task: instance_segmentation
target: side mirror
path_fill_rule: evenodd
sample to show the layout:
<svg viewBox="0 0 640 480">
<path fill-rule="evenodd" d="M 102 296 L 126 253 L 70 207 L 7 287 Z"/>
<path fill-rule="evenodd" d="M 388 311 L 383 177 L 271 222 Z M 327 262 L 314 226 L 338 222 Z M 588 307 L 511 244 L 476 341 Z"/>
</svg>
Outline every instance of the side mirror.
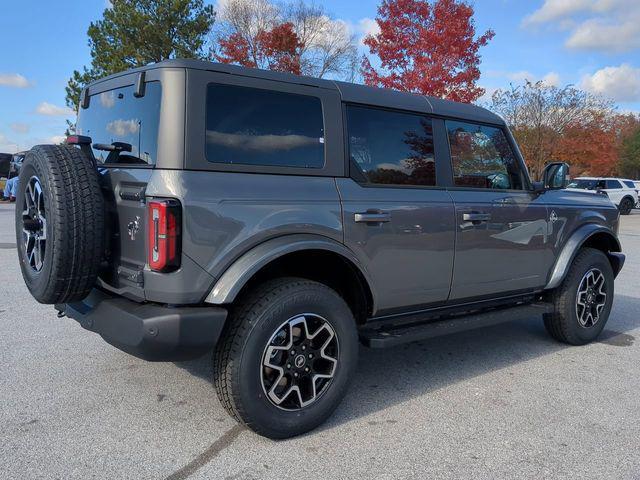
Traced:
<svg viewBox="0 0 640 480">
<path fill-rule="evenodd" d="M 564 162 L 554 162 L 546 165 L 542 173 L 541 181 L 545 189 L 553 190 L 566 188 L 569 182 L 569 165 Z"/>
</svg>

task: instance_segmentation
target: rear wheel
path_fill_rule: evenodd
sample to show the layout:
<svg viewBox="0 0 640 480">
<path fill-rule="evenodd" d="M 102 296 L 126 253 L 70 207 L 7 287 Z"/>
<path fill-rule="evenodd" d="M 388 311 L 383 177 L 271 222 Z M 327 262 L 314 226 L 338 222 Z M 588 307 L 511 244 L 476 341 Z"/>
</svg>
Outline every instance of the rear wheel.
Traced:
<svg viewBox="0 0 640 480">
<path fill-rule="evenodd" d="M 556 340 L 573 345 L 582 345 L 593 341 L 603 329 L 608 319 L 612 307 L 614 292 L 614 275 L 611 265 L 604 252 L 591 248 L 583 248 L 576 256 L 562 284 L 552 294 L 554 311 L 544 317 L 545 328 Z"/>
<path fill-rule="evenodd" d="M 287 438 L 311 430 L 326 420 L 343 398 L 356 367 L 359 344 L 353 315 L 343 299 L 334 291 L 322 284 L 304 279 L 286 278 L 269 281 L 256 288 L 238 303 L 214 355 L 214 382 L 219 399 L 229 414 L 258 433 L 271 438 Z"/>
<path fill-rule="evenodd" d="M 632 199 L 628 197 L 625 197 L 621 202 L 619 206 L 619 210 L 621 215 L 629 215 L 634 207 L 634 203 Z"/>
</svg>

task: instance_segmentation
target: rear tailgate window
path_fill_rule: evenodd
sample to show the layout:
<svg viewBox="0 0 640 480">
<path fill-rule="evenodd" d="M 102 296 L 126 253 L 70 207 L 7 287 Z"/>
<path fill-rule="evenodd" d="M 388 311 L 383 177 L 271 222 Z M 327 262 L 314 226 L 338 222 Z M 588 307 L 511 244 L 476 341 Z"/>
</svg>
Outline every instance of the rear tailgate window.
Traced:
<svg viewBox="0 0 640 480">
<path fill-rule="evenodd" d="M 87 109 L 80 108 L 76 128 L 78 134 L 91 137 L 94 155 L 98 162 L 106 166 L 110 164 L 155 165 L 157 155 L 158 133 L 161 99 L 161 86 L 159 82 L 147 82 L 143 97 L 135 97 L 133 85 L 92 95 Z"/>
</svg>

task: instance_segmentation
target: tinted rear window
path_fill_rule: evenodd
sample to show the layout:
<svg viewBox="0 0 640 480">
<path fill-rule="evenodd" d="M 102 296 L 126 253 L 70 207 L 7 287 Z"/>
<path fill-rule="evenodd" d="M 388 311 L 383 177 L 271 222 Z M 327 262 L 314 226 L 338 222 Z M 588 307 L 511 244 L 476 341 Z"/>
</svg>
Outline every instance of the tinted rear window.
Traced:
<svg viewBox="0 0 640 480">
<path fill-rule="evenodd" d="M 148 82 L 145 88 L 145 95 L 137 99 L 134 95 L 134 86 L 129 86 L 91 95 L 89 109 L 79 109 L 77 127 L 77 134 L 91 137 L 94 154 L 98 162 L 106 164 L 155 164 L 157 155 L 158 132 L 161 97 L 161 86 L 159 82 Z M 117 150 L 109 151 L 95 147 L 99 144 L 110 146 L 119 146 Z"/>
<path fill-rule="evenodd" d="M 227 85 L 210 84 L 207 91 L 206 136 L 206 156 L 208 161 L 217 163 L 259 165 L 304 168 L 322 168 L 324 164 L 324 127 L 321 101 L 317 97 L 260 89 Z"/>
</svg>

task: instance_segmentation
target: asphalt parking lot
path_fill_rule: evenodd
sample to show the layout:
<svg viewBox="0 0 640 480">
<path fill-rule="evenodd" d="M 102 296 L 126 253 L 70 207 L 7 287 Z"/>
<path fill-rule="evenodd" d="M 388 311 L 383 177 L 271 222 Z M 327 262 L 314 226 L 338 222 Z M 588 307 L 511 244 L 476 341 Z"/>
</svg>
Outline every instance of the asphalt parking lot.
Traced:
<svg viewBox="0 0 640 480">
<path fill-rule="evenodd" d="M 381 351 L 361 349 L 358 373 L 347 397 L 329 422 L 316 431 L 295 439 L 277 442 L 264 439 L 236 425 L 220 407 L 210 382 L 210 356 L 184 363 L 147 363 L 116 350 L 68 318 L 58 319 L 52 307 L 37 304 L 24 287 L 16 258 L 12 205 L 0 205 L 0 478 L 7 479 L 281 479 L 412 478 L 640 478 L 640 233 L 640 211 L 623 218 L 620 235 L 628 260 L 616 283 L 617 291 L 613 311 L 600 341 L 585 347 L 569 347 L 555 342 L 546 335 L 540 319 L 512 323 Z"/>
</svg>

